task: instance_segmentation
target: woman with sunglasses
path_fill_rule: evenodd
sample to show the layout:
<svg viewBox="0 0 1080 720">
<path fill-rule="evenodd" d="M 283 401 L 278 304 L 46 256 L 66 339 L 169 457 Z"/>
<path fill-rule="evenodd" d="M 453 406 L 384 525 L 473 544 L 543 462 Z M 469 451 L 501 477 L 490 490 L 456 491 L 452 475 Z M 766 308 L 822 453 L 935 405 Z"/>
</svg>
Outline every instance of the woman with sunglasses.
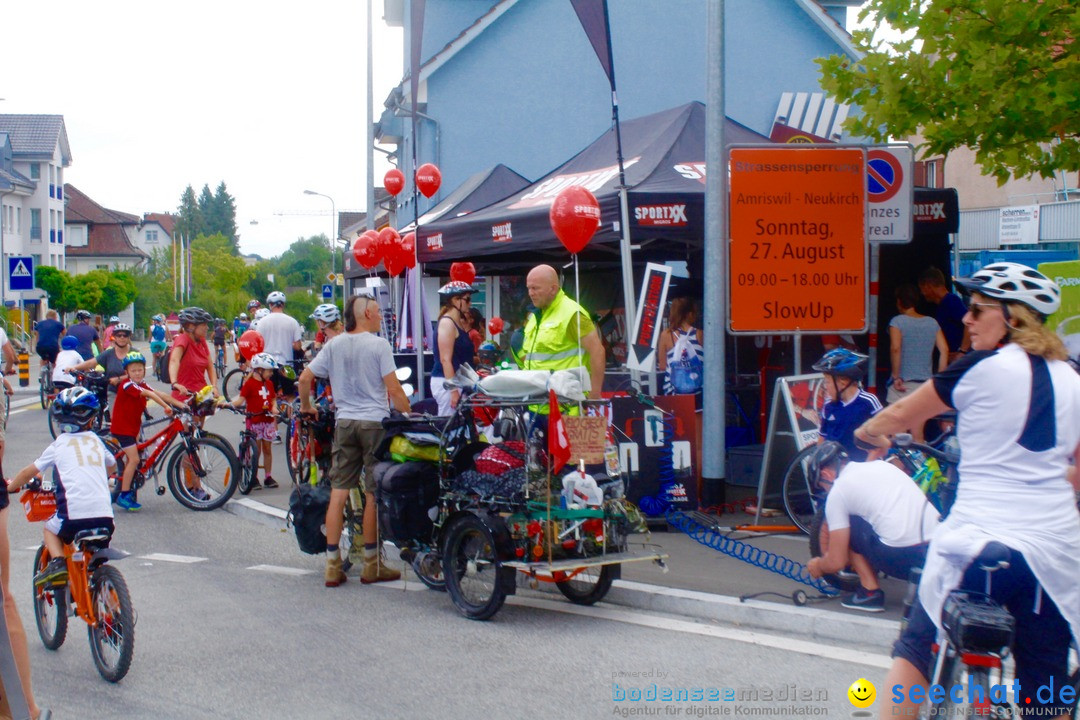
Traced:
<svg viewBox="0 0 1080 720">
<path fill-rule="evenodd" d="M 90 371 L 99 366 L 103 369 L 105 378 L 110 382 L 109 392 L 115 393 L 119 385 L 126 377 L 126 371 L 124 367 L 124 360 L 131 349 L 131 326 L 123 322 L 117 322 L 111 326 L 112 330 L 109 346 L 96 356 L 77 365 L 72 369 L 83 372 Z"/>
<path fill-rule="evenodd" d="M 881 718 L 917 712 L 908 692 L 913 684 L 925 684 L 930 674 L 931 646 L 941 628 L 942 607 L 950 591 L 959 588 L 983 591 L 986 576 L 973 561 L 989 542 L 997 541 L 1010 549 L 1009 565 L 994 573 L 990 594 L 1017 619 L 1013 651 L 1023 699 L 1014 700 L 1043 717 L 1064 717 L 1072 711 L 1056 694 L 1048 699 L 1036 690 L 1052 683 L 1054 688 L 1067 687 L 1069 639 L 1080 634 L 1080 575 L 1076 571 L 1076 559 L 1080 554 L 1080 521 L 1074 493 L 1078 486 L 1075 464 L 1080 464 L 1080 376 L 1067 364 L 1064 344 L 1044 323 L 1061 306 L 1060 288 L 1046 276 L 1019 263 L 994 263 L 955 283 L 971 296 L 964 322 L 973 350 L 904 398 L 873 416 L 856 431 L 857 439 L 885 448 L 891 435 L 955 408 L 961 456 L 957 497 L 950 513 L 934 533 L 908 626 L 893 648 L 894 661 L 885 687 L 903 686 L 908 703 L 883 704 Z"/>
<path fill-rule="evenodd" d="M 438 415 L 452 415 L 461 396 L 459 390 L 444 387 L 445 380 L 453 377 L 460 365 L 473 361 L 475 347 L 469 336 L 467 316 L 471 306 L 471 297 L 475 290 L 470 284 L 459 281 L 451 281 L 438 290 L 442 307 L 437 323 L 437 342 L 438 352 L 430 380 L 432 396 L 438 404 Z"/>
</svg>

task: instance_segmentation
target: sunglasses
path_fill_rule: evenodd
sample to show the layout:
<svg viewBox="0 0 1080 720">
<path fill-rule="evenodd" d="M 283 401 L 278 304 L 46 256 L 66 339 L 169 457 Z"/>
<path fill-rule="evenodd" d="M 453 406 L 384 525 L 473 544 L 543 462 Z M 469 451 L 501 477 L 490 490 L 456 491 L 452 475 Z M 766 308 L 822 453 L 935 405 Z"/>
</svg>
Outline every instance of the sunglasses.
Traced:
<svg viewBox="0 0 1080 720">
<path fill-rule="evenodd" d="M 1003 305 L 996 303 L 986 303 L 970 302 L 968 305 L 968 310 L 974 319 L 979 319 L 982 313 L 989 309 L 995 308 L 1002 309 Z"/>
<path fill-rule="evenodd" d="M 114 332 L 111 337 L 118 338 L 130 338 L 130 333 L 122 332 Z"/>
</svg>

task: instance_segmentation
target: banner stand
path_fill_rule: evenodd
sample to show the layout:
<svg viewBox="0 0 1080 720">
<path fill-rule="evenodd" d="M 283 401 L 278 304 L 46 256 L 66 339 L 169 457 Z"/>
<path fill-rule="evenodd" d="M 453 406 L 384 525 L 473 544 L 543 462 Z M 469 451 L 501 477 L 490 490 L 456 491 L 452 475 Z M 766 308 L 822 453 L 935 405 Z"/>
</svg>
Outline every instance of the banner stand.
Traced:
<svg viewBox="0 0 1080 720">
<path fill-rule="evenodd" d="M 768 489 L 773 488 L 776 494 L 782 493 L 783 476 L 788 464 L 799 451 L 818 442 L 821 409 L 825 401 L 822 375 L 818 373 L 777 378 L 775 382 L 771 410 L 764 447 L 757 494 L 758 499 L 754 525 L 760 524 Z"/>
</svg>

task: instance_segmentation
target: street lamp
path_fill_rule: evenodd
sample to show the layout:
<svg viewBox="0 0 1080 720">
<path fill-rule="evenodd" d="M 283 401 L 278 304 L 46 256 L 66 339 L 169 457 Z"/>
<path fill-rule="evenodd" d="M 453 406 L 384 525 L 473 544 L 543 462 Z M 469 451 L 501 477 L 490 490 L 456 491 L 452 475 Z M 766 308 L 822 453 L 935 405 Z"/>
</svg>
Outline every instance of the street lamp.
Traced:
<svg viewBox="0 0 1080 720">
<path fill-rule="evenodd" d="M 336 206 L 334 200 L 328 195 L 310 190 L 304 189 L 304 194 L 324 197 L 331 202 L 332 212 L 332 233 L 330 238 L 331 262 L 332 260 L 331 274 L 335 276 L 331 284 L 332 290 L 332 301 L 336 306 L 336 287 L 337 283 L 336 276 L 336 255 L 337 223 Z"/>
</svg>

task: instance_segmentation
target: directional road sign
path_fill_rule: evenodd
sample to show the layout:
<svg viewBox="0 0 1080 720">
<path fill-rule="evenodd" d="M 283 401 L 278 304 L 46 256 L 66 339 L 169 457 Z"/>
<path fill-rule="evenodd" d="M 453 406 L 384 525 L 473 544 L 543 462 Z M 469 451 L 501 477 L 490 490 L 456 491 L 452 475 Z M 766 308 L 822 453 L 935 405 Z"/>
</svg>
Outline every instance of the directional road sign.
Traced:
<svg viewBox="0 0 1080 720">
<path fill-rule="evenodd" d="M 322 284 L 322 297 L 327 300 L 333 296 L 333 286 L 330 284 Z"/>
<path fill-rule="evenodd" d="M 14 256 L 8 258 L 8 264 L 9 290 L 14 291 L 34 290 L 34 282 L 34 262 L 32 257 L 26 256 Z"/>
<path fill-rule="evenodd" d="M 671 276 L 671 267 L 648 262 L 635 316 L 635 326 L 631 336 L 630 351 L 627 356 L 627 365 L 630 369 L 648 372 L 655 366 L 657 342 L 661 328 L 663 310 L 666 306 L 666 298 Z"/>
</svg>

